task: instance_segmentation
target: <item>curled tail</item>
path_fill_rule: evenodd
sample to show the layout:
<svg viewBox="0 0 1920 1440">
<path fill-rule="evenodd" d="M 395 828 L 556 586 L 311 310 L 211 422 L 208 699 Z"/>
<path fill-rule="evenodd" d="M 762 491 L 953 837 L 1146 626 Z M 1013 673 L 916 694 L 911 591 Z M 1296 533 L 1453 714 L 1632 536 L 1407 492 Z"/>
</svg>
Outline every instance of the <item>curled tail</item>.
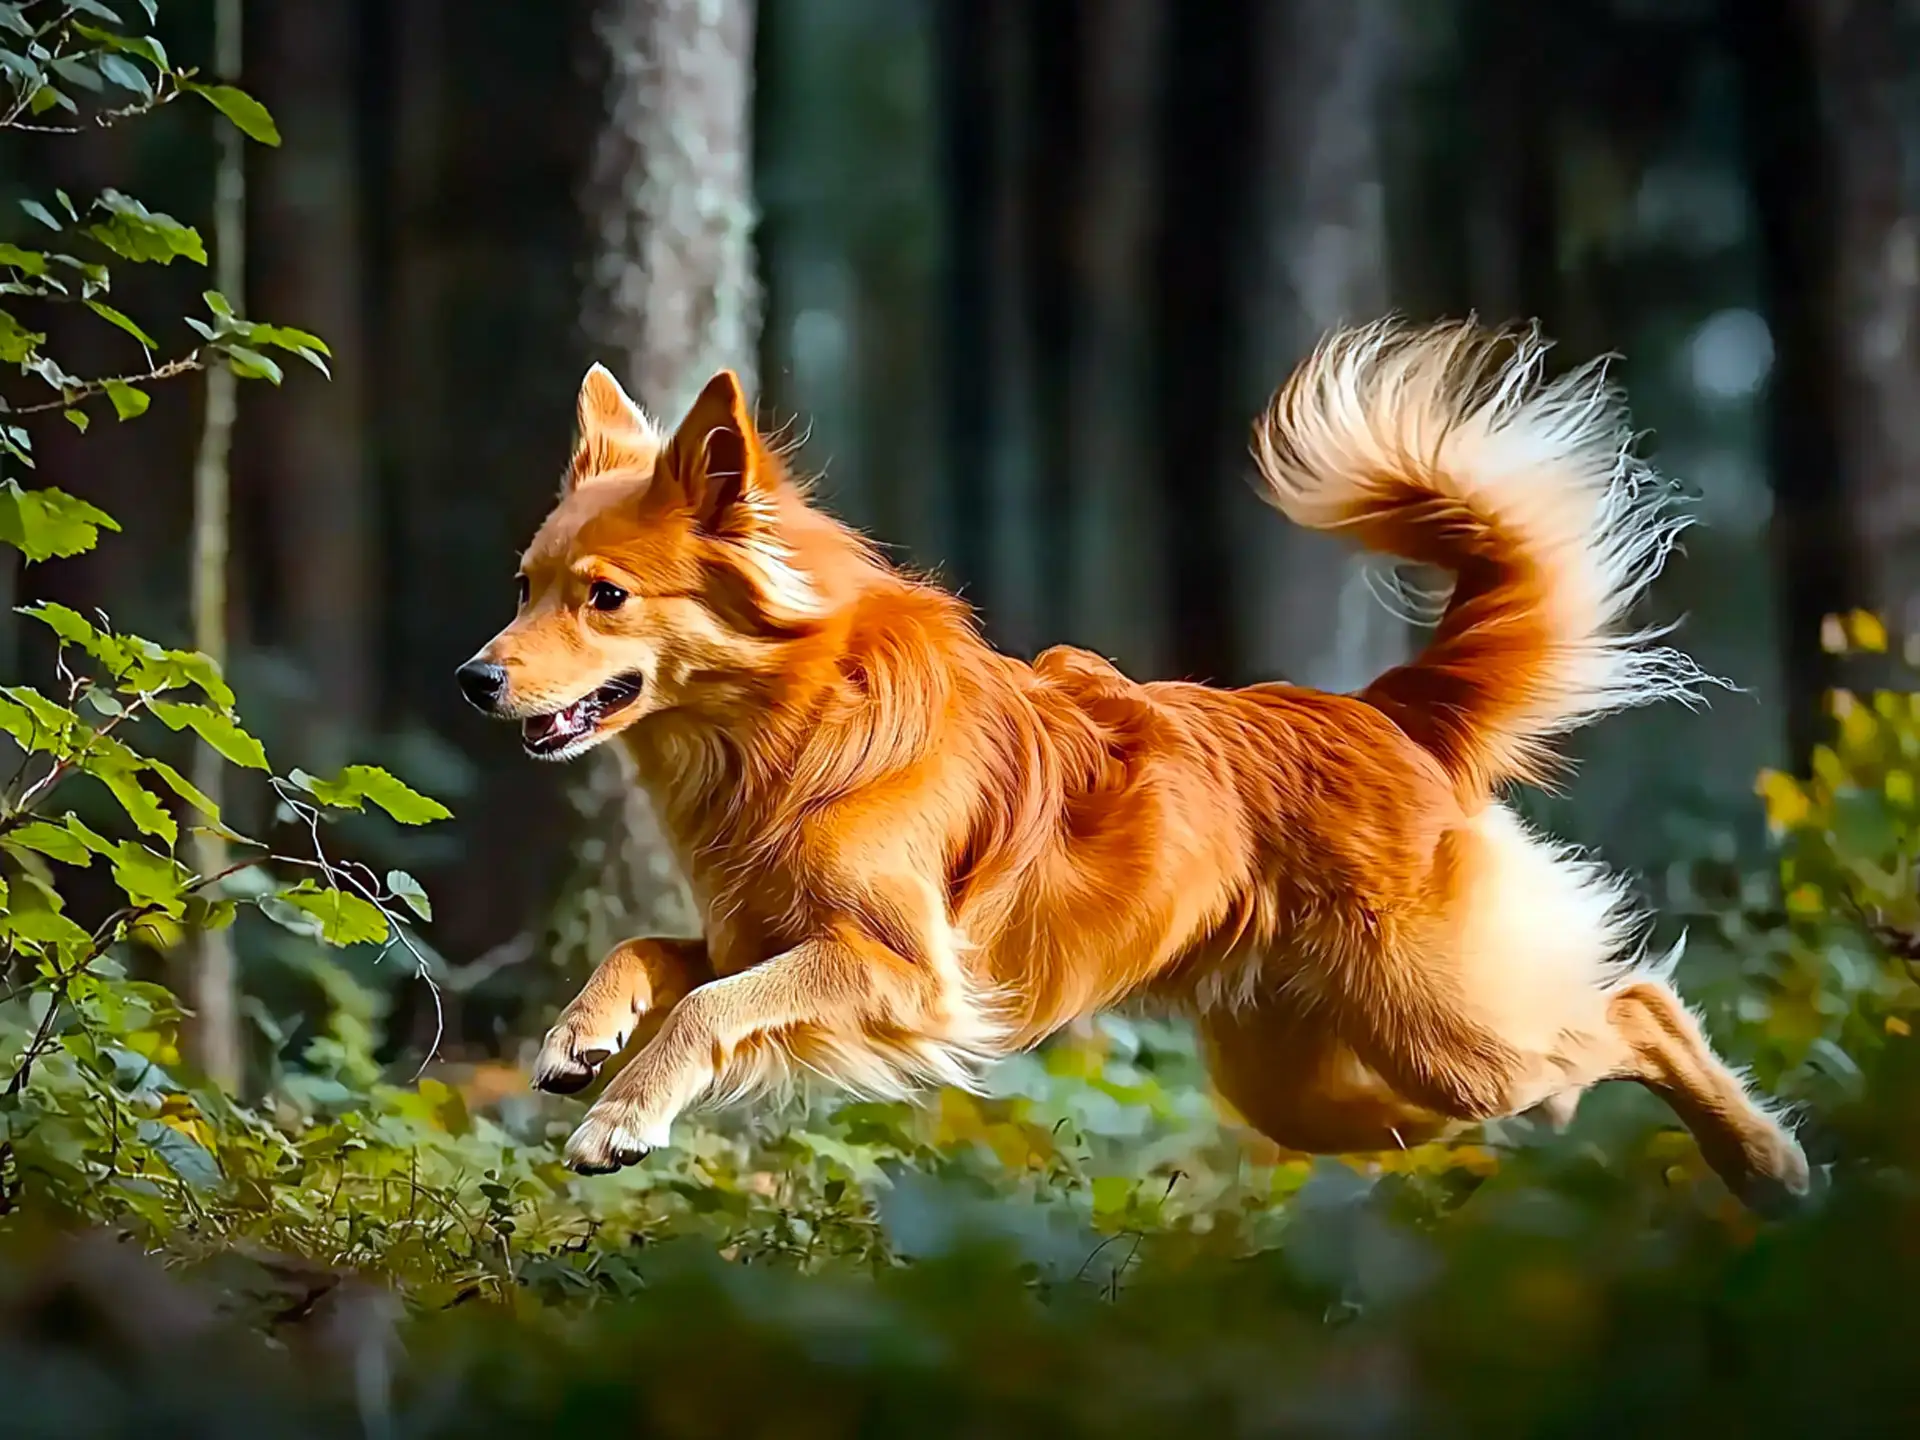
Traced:
<svg viewBox="0 0 1920 1440">
<path fill-rule="evenodd" d="M 1387 321 L 1334 334 L 1288 379 L 1256 432 L 1255 455 L 1273 503 L 1298 525 L 1348 535 L 1366 548 L 1452 571 L 1455 586 L 1431 642 L 1417 658 L 1380 676 L 1362 694 L 1437 758 L 1465 792 L 1484 794 L 1505 781 L 1548 779 L 1554 767 L 1553 739 L 1607 712 L 1670 697 L 1694 704 L 1708 677 L 1686 654 L 1654 643 L 1662 631 L 1627 629 L 1622 622 L 1689 523 L 1672 488 L 1632 457 L 1626 415 L 1599 362 L 1551 382 L 1543 375 L 1544 342 L 1535 334 L 1496 333 L 1458 322 L 1418 330 Z"/>
</svg>

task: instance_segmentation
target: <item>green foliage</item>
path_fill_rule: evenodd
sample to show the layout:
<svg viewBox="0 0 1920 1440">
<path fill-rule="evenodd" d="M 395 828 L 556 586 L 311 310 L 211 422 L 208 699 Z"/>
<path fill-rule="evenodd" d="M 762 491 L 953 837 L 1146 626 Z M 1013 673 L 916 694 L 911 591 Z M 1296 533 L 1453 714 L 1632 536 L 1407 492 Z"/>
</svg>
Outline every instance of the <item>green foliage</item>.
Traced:
<svg viewBox="0 0 1920 1440">
<path fill-rule="evenodd" d="M 265 351 L 275 349 L 297 355 L 325 373 L 326 345 L 306 331 L 242 319 L 218 292 L 205 293 L 210 319 L 184 318 L 199 340 L 168 358 L 148 327 L 109 303 L 114 259 L 139 264 L 208 263 L 198 230 L 112 187 L 82 206 L 62 189 L 47 200 L 22 199 L 22 212 L 55 237 L 46 246 L 0 243 L 0 362 L 39 383 L 42 398 L 0 392 L 0 415 L 26 416 L 57 411 L 83 431 L 90 422 L 87 405 L 103 397 L 121 422 L 139 417 L 151 402 L 146 386 L 224 362 L 239 377 L 281 382 L 281 368 Z M 199 96 L 248 137 L 273 146 L 280 139 L 270 115 L 257 101 L 231 85 L 201 84 L 192 68 L 176 66 L 151 30 L 158 5 L 75 4 L 70 0 L 17 0 L 0 8 L 0 129 L 69 133 L 127 122 L 189 94 Z M 45 348 L 48 333 L 33 318 L 56 306 L 78 305 L 137 345 L 143 366 L 118 375 L 78 377 Z M 0 456 L 32 466 L 28 430 L 8 423 L 0 428 Z"/>
</svg>

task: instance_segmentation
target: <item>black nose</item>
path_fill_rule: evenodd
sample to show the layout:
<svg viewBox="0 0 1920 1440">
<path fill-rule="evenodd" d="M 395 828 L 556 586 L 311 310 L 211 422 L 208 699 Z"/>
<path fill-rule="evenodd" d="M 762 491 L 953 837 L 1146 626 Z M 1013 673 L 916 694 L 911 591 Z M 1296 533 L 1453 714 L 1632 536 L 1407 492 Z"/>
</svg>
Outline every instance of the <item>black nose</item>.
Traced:
<svg viewBox="0 0 1920 1440">
<path fill-rule="evenodd" d="M 474 658 L 464 664 L 456 671 L 457 681 L 464 696 L 473 706 L 483 712 L 490 713 L 496 708 L 506 688 L 507 678 L 504 667 Z"/>
</svg>

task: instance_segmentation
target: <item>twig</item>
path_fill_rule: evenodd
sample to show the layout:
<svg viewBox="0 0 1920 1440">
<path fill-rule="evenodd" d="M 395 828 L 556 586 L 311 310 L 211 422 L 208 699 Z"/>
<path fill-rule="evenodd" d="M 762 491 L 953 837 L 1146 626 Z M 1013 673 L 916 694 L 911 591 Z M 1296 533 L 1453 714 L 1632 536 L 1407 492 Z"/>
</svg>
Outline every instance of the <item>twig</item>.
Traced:
<svg viewBox="0 0 1920 1440">
<path fill-rule="evenodd" d="M 149 384 L 171 379 L 204 369 L 203 347 L 197 347 L 186 355 L 152 368 L 145 373 L 103 378 L 84 382 L 63 394 L 61 399 L 17 407 L 7 406 L 0 408 L 0 413 L 12 416 L 26 416 L 73 408 L 106 394 L 112 386 Z"/>
</svg>

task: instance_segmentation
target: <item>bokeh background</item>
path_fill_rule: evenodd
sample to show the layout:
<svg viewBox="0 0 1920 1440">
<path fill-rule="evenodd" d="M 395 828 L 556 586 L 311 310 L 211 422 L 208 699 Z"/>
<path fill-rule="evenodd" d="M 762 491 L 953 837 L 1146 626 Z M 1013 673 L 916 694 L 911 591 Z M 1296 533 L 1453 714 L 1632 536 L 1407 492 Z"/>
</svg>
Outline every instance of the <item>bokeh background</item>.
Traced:
<svg viewBox="0 0 1920 1440">
<path fill-rule="evenodd" d="M 1022 654 L 1061 640 L 1101 649 L 1136 675 L 1357 686 L 1411 643 L 1343 551 L 1264 510 L 1248 484 L 1247 427 L 1264 399 L 1327 326 L 1388 312 L 1541 322 L 1567 365 L 1612 351 L 1653 458 L 1698 491 L 1701 521 L 1656 602 L 1702 661 L 1741 686 L 1704 717 L 1673 710 L 1616 720 L 1581 742 L 1587 762 L 1553 821 L 1646 871 L 1695 854 L 1752 858 L 1762 840 L 1751 777 L 1811 744 L 1829 671 L 1818 620 L 1859 602 L 1909 617 L 1920 585 L 1913 461 L 1920 452 L 1915 7 L 1816 0 L 1082 0 L 719 0 L 707 6 L 567 0 L 276 0 L 248 5 L 245 80 L 278 117 L 286 144 L 248 153 L 249 309 L 325 335 L 336 356 L 332 383 L 300 366 L 278 393 L 244 392 L 238 433 L 232 673 L 272 752 L 316 772 L 369 753 L 454 801 L 459 820 L 412 862 L 441 899 L 433 940 L 450 966 L 540 964 L 581 863 L 581 812 L 613 803 L 594 777 L 539 768 L 459 703 L 449 675 L 509 614 L 513 559 L 552 496 L 583 366 L 602 358 L 669 417 L 717 364 L 753 374 L 764 424 L 805 438 L 798 455 L 832 507 L 975 601 L 997 643 Z M 197 393 L 163 389 L 145 423 L 72 441 L 43 465 L 127 522 L 127 535 L 82 561 L 30 575 L 14 595 L 100 606 L 182 641 Z M 13 145 L 0 186 L 19 193 L 105 176 L 189 220 L 209 211 L 213 116 L 182 111 L 59 150 Z M 181 54 L 207 51 L 210 6 L 167 5 L 162 24 Z M 127 338 L 95 326 L 73 342 L 108 370 L 138 358 Z M 643 28 L 678 11 L 678 51 L 648 63 Z M 137 277 L 155 295 L 205 283 L 182 266 Z M 0 669 L 33 668 L 8 625 Z"/>
</svg>

